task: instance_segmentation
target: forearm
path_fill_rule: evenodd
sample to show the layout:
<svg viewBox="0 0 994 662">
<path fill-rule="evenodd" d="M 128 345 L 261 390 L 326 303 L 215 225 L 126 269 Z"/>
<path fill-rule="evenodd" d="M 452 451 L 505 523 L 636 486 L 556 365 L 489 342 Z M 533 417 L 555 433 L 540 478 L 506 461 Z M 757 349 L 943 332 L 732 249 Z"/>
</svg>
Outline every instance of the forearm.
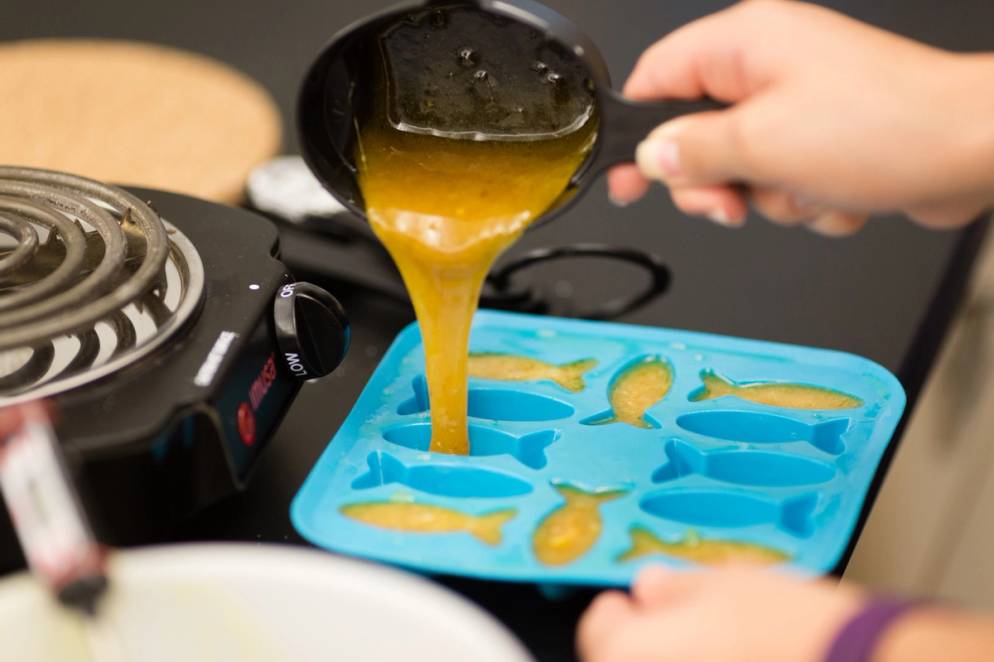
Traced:
<svg viewBox="0 0 994 662">
<path fill-rule="evenodd" d="M 994 207 L 994 53 L 953 55 L 949 76 L 948 97 L 940 102 L 946 107 L 944 123 L 947 129 L 950 149 L 948 172 L 945 177 L 950 187 L 949 194 L 973 199 L 979 206 Z"/>
<path fill-rule="evenodd" d="M 873 658 L 873 662 L 933 662 L 937 660 L 954 660 L 958 662 L 988 662 L 994 658 L 994 618 L 938 608 L 924 608 L 908 613 L 893 625 L 884 636 Z"/>
</svg>

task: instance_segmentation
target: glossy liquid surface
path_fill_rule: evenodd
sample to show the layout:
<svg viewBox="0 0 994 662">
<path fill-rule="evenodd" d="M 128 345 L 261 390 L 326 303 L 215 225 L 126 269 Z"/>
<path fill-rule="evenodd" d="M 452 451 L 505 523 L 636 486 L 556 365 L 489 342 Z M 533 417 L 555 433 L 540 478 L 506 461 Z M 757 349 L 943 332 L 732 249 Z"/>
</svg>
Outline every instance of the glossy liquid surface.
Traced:
<svg viewBox="0 0 994 662">
<path fill-rule="evenodd" d="M 565 485 L 555 487 L 565 500 L 564 504 L 544 518 L 533 535 L 533 550 L 537 559 L 545 565 L 564 565 L 572 562 L 584 555 L 599 540 L 603 526 L 603 522 L 599 509 L 602 504 L 625 495 L 624 491 L 597 492 L 591 493 Z"/>
<path fill-rule="evenodd" d="M 571 392 L 580 392 L 585 388 L 583 375 L 597 365 L 597 361 L 593 359 L 586 359 L 559 365 L 552 364 L 526 356 L 490 353 L 476 353 L 469 356 L 469 374 L 473 377 L 502 381 L 550 381 Z"/>
<path fill-rule="evenodd" d="M 609 390 L 609 400 L 611 409 L 600 417 L 587 420 L 586 424 L 601 425 L 621 422 L 640 429 L 650 429 L 657 426 L 646 413 L 648 409 L 664 399 L 672 386 L 673 376 L 671 366 L 664 360 L 653 355 L 626 368 L 613 380 Z"/>
<path fill-rule="evenodd" d="M 502 510 L 480 515 L 471 515 L 447 508 L 433 505 L 396 502 L 375 502 L 345 505 L 341 509 L 341 513 L 349 518 L 375 527 L 415 533 L 443 533 L 466 532 L 488 545 L 494 546 L 500 543 L 502 536 L 501 527 L 515 516 L 516 510 L 512 509 Z"/>
<path fill-rule="evenodd" d="M 381 119 L 374 118 L 360 129 L 357 159 L 358 179 L 372 228 L 396 262 L 413 303 L 423 337 L 432 422 L 431 451 L 454 454 L 468 454 L 467 411 L 468 350 L 470 325 L 485 276 L 498 256 L 520 236 L 529 223 L 549 209 L 566 190 L 571 179 L 588 154 L 596 134 L 596 122 L 591 121 L 574 133 L 560 138 L 523 142 L 486 142 L 450 139 L 402 132 Z"/>
<path fill-rule="evenodd" d="M 650 555 L 663 555 L 675 557 L 705 565 L 719 565 L 731 563 L 744 563 L 760 565 L 770 565 L 784 562 L 790 558 L 787 554 L 773 548 L 745 542 L 722 540 L 703 539 L 695 534 L 689 534 L 680 541 L 668 542 L 662 540 L 646 529 L 636 527 L 631 530 L 632 547 L 620 557 L 618 561 L 628 561 Z"/>
<path fill-rule="evenodd" d="M 801 410 L 841 410 L 861 407 L 864 403 L 860 399 L 845 393 L 812 385 L 787 383 L 759 383 L 737 384 L 728 380 L 713 372 L 703 372 L 701 378 L 704 386 L 691 396 L 691 401 L 701 401 L 728 396 L 760 404 L 779 408 Z"/>
</svg>

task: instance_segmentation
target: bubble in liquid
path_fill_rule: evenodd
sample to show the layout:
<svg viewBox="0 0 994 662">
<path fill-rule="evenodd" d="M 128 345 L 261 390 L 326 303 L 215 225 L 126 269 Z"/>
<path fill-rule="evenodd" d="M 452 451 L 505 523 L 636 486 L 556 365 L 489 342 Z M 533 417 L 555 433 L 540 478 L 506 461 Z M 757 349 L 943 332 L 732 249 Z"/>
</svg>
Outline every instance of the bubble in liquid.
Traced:
<svg viewBox="0 0 994 662">
<path fill-rule="evenodd" d="M 555 72 L 550 71 L 546 76 L 545 79 L 549 84 L 558 85 L 562 80 L 562 76 Z"/>
<path fill-rule="evenodd" d="M 539 60 L 532 62 L 530 67 L 532 71 L 539 73 L 543 73 L 547 72 L 549 68 L 547 64 Z"/>
<path fill-rule="evenodd" d="M 480 59 L 479 54 L 469 47 L 465 47 L 459 50 L 458 55 L 459 64 L 462 66 L 467 68 L 474 67 L 479 63 Z"/>
<path fill-rule="evenodd" d="M 476 97 L 488 103 L 495 103 L 495 96 L 496 80 L 488 71 L 481 69 L 474 73 L 473 78 L 473 83 L 469 85 L 469 91 Z"/>
</svg>

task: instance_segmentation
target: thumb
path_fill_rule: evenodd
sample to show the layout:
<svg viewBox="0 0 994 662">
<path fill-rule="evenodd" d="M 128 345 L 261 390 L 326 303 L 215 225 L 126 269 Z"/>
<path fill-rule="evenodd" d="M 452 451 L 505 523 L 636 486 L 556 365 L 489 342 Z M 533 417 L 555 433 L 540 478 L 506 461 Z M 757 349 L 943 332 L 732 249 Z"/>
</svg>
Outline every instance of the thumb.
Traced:
<svg viewBox="0 0 994 662">
<path fill-rule="evenodd" d="M 743 179 L 746 172 L 744 165 L 743 145 L 737 124 L 739 116 L 734 109 L 682 116 L 661 126 L 651 133 L 636 149 L 636 161 L 641 171 L 647 178 L 659 180 L 673 187 L 703 186 L 726 183 Z"/>
</svg>

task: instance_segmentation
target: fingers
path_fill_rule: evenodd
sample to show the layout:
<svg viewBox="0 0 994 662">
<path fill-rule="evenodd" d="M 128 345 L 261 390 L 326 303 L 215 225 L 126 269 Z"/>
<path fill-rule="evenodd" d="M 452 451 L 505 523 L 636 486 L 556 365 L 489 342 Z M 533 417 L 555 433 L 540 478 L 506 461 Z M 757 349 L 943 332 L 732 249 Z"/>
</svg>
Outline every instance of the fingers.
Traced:
<svg viewBox="0 0 994 662">
<path fill-rule="evenodd" d="M 908 214 L 914 221 L 927 228 L 942 229 L 959 228 L 978 218 L 986 211 L 985 205 L 970 201 L 959 203 L 951 203 L 935 205 L 922 205 L 908 210 Z"/>
<path fill-rule="evenodd" d="M 866 223 L 868 218 L 866 214 L 853 213 L 837 211 L 829 211 L 817 217 L 808 223 L 807 227 L 817 233 L 830 237 L 842 237 L 857 233 Z"/>
<path fill-rule="evenodd" d="M 736 189 L 730 186 L 708 186 L 671 189 L 671 196 L 676 207 L 686 214 L 693 216 L 704 216 L 716 223 L 728 227 L 740 227 L 744 224 L 748 211 L 748 205 L 744 195 Z"/>
<path fill-rule="evenodd" d="M 622 632 L 640 627 L 640 622 L 644 625 L 645 617 L 650 611 L 672 604 L 688 596 L 706 582 L 708 575 L 700 572 L 673 571 L 661 566 L 649 566 L 641 572 L 633 585 L 631 597 L 617 591 L 608 591 L 597 596 L 584 614 L 578 626 L 576 646 L 581 659 L 588 660 L 610 659 L 625 660 L 635 659 L 622 651 L 639 648 L 639 643 L 631 641 L 622 641 L 619 649 L 619 635 L 624 639 Z M 612 649 L 617 655 L 606 654 Z"/>
<path fill-rule="evenodd" d="M 634 99 L 693 98 L 705 96 L 732 102 L 742 99 L 762 84 L 763 78 L 752 78 L 753 72 L 743 64 L 743 49 L 739 47 L 743 34 L 741 24 L 729 18 L 735 11 L 734 7 L 693 22 L 671 33 L 646 50 L 637 63 L 624 88 L 624 94 Z"/>
<path fill-rule="evenodd" d="M 645 195 L 650 185 L 649 181 L 642 175 L 637 166 L 629 164 L 613 167 L 608 174 L 609 199 L 616 205 L 623 207 L 636 201 Z"/>
<path fill-rule="evenodd" d="M 625 95 L 635 99 L 696 98 L 707 96 L 727 101 L 737 101 L 746 97 L 756 85 L 744 77 L 745 70 L 741 61 L 741 50 L 734 46 L 732 38 L 737 33 L 731 21 L 727 20 L 725 11 L 696 21 L 675 31 L 652 46 L 640 58 L 624 88 Z M 642 197 L 648 188 L 648 178 L 653 178 L 654 167 L 637 174 L 634 168 L 625 166 L 614 169 L 609 175 L 609 188 L 611 200 L 623 206 Z M 729 208 L 715 207 L 710 214 L 717 218 L 734 220 L 745 215 L 738 210 L 743 205 L 729 204 Z M 645 155 L 650 161 L 657 163 L 658 159 Z M 686 149 L 695 148 L 692 143 Z M 725 202 L 731 198 L 726 194 Z"/>
<path fill-rule="evenodd" d="M 802 201 L 786 193 L 763 186 L 762 182 L 777 180 L 764 155 L 762 132 L 756 129 L 756 104 L 744 103 L 729 109 L 683 116 L 658 127 L 637 147 L 636 158 L 639 174 L 628 166 L 611 173 L 610 187 L 612 198 L 624 205 L 644 195 L 648 180 L 658 180 L 669 187 L 675 205 L 684 213 L 706 217 L 728 228 L 744 224 L 750 200 L 759 213 L 782 225 L 805 225 L 815 232 L 834 237 L 853 234 L 866 223 L 866 215 L 822 208 Z M 744 60 L 731 27 L 739 24 L 725 17 L 733 8 L 683 27 L 651 47 L 640 60 L 626 86 L 625 93 L 634 98 L 690 98 L 706 95 L 730 101 L 741 101 L 764 86 L 763 74 L 751 70 Z M 738 183 L 749 182 L 753 187 L 747 197 Z"/>
<path fill-rule="evenodd" d="M 809 229 L 819 234 L 830 237 L 841 237 L 853 234 L 864 226 L 868 218 L 866 214 L 827 209 L 815 203 L 805 201 L 792 194 L 774 189 L 760 187 L 752 190 L 750 196 L 754 208 L 761 214 L 773 222 L 787 226 L 805 225 Z"/>
<path fill-rule="evenodd" d="M 701 581 L 701 573 L 692 571 L 674 571 L 661 566 L 649 566 L 642 570 L 637 577 L 632 587 L 632 598 L 638 606 L 645 608 L 653 608 L 660 607 L 678 600 L 685 596 L 698 587 Z"/>
<path fill-rule="evenodd" d="M 786 226 L 804 225 L 809 229 L 819 234 L 830 237 L 842 237 L 856 233 L 867 223 L 867 214 L 827 209 L 815 203 L 806 201 L 792 194 L 774 189 L 762 187 L 755 188 L 745 193 L 740 189 L 728 186 L 700 186 L 685 188 L 672 188 L 671 195 L 675 205 L 683 212 L 692 216 L 703 216 L 720 225 L 735 228 L 744 225 L 748 211 L 747 195 L 755 210 L 775 223 Z"/>
<path fill-rule="evenodd" d="M 618 591 L 606 591 L 596 597 L 583 615 L 578 625 L 576 637 L 576 646 L 581 658 L 586 659 L 594 659 L 595 651 L 600 650 L 612 632 L 623 622 L 633 617 L 636 613 L 635 605 L 625 594 Z"/>
<path fill-rule="evenodd" d="M 693 598 L 695 593 L 705 590 L 712 577 L 712 573 L 697 571 L 674 571 L 661 566 L 650 566 L 640 572 L 633 585 L 631 598 L 617 591 L 603 593 L 594 600 L 580 621 L 577 632 L 577 649 L 581 659 L 591 661 L 630 662 L 653 659 L 687 659 L 679 645 L 672 651 L 665 650 L 674 644 L 672 638 L 665 636 L 665 628 L 676 613 Z"/>
<path fill-rule="evenodd" d="M 650 606 L 665 599 L 671 586 L 671 580 L 674 573 L 660 566 L 650 566 L 641 571 L 632 587 L 632 598 L 642 606 Z"/>
<path fill-rule="evenodd" d="M 750 199 L 754 209 L 768 219 L 783 226 L 794 226 L 814 219 L 826 210 L 816 205 L 802 200 L 798 196 L 776 189 L 765 187 L 754 187 L 750 192 Z"/>
<path fill-rule="evenodd" d="M 739 227 L 743 225 L 748 211 L 748 203 L 742 192 L 731 186 L 703 186 L 671 190 L 671 196 L 676 207 L 690 216 L 703 216 L 721 225 L 732 227 Z M 608 174 L 609 198 L 615 206 L 623 207 L 642 198 L 651 185 L 634 164 L 614 167 Z"/>
<path fill-rule="evenodd" d="M 732 26 L 723 16 L 729 12 L 721 12 L 678 29 L 649 48 L 638 61 L 624 88 L 625 95 L 635 99 L 694 98 L 709 96 L 727 101 L 736 101 L 746 97 L 753 85 L 742 77 L 745 70 L 741 65 L 740 50 L 731 46 Z M 662 178 L 655 174 L 668 163 L 666 141 L 649 143 L 640 162 L 641 176 L 631 167 L 616 168 L 609 176 L 609 188 L 612 200 L 625 205 L 640 198 L 648 188 L 647 179 Z M 735 203 L 727 191 L 722 197 L 723 204 L 708 210 L 714 218 L 736 220 L 744 216 L 743 205 Z M 716 122 L 705 117 L 700 120 L 700 130 L 704 131 Z M 690 137 L 683 151 L 694 150 L 698 147 Z M 685 196 L 689 204 L 700 199 L 698 192 Z M 662 153 L 652 152 L 662 144 Z M 710 183 L 722 180 L 712 178 Z"/>
<path fill-rule="evenodd" d="M 673 187 L 707 186 L 751 179 L 753 174 L 747 142 L 743 138 L 739 109 L 699 113 L 680 117 L 663 125 L 651 133 L 636 149 L 636 162 L 643 175 L 649 179 L 659 180 Z"/>
</svg>

